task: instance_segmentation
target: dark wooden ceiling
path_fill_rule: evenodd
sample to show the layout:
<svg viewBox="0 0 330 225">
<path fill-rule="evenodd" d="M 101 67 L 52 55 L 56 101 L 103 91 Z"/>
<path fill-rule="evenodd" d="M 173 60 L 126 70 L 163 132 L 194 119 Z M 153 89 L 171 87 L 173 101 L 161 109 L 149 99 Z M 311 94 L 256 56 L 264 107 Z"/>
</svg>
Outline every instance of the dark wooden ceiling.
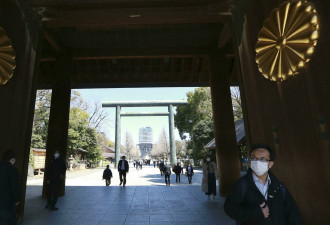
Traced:
<svg viewBox="0 0 330 225">
<path fill-rule="evenodd" d="M 223 0 L 87 0 L 25 0 L 39 14 L 43 17 L 43 41 L 39 76 L 38 83 L 39 88 L 50 88 L 59 66 L 58 61 L 60 56 L 67 55 L 72 56 L 71 72 L 72 88 L 101 87 L 136 87 L 191 86 L 209 86 L 209 75 L 208 56 L 213 53 L 222 49 L 229 69 L 233 69 L 234 61 L 231 40 L 231 16 L 228 2 Z M 230 76 L 232 82 L 236 82 L 235 73 L 230 71 L 234 75 Z"/>
</svg>

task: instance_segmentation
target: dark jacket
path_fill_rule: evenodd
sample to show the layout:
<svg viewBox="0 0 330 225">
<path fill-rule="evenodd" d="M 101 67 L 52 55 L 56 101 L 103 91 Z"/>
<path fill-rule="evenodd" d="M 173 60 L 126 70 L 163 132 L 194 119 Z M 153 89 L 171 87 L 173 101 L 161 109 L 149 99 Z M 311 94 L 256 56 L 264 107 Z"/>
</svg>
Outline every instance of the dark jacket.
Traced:
<svg viewBox="0 0 330 225">
<path fill-rule="evenodd" d="M 269 187 L 267 201 L 265 199 L 253 181 L 252 171 L 250 168 L 246 175 L 240 178 L 233 187 L 232 191 L 226 199 L 224 207 L 226 213 L 232 218 L 244 225 L 267 225 L 265 224 L 274 225 L 303 225 L 301 217 L 296 205 L 288 189 L 270 172 L 269 173 L 271 183 Z M 269 208 L 269 218 L 265 219 L 260 206 L 265 201 Z"/>
<path fill-rule="evenodd" d="M 129 161 L 125 160 L 120 160 L 118 164 L 118 171 L 122 171 L 121 169 L 122 163 L 124 161 L 125 171 L 124 169 L 125 172 L 129 172 L 129 167 L 128 162 Z"/>
<path fill-rule="evenodd" d="M 171 169 L 170 165 L 166 164 L 168 165 L 164 165 L 163 170 L 163 172 L 167 175 L 171 175 Z"/>
<path fill-rule="evenodd" d="M 112 171 L 108 168 L 106 168 L 103 173 L 103 179 L 109 180 L 110 178 L 111 180 L 112 175 Z"/>
<path fill-rule="evenodd" d="M 65 176 L 66 168 L 66 163 L 60 158 L 56 158 L 58 159 L 53 159 L 47 168 L 45 176 L 46 176 L 46 180 L 48 180 L 52 183 L 53 182 L 58 182 L 60 179 L 61 175 L 64 176 Z"/>
<path fill-rule="evenodd" d="M 176 165 L 175 167 L 174 165 L 173 172 L 176 174 L 180 174 L 182 170 L 181 166 Z"/>
<path fill-rule="evenodd" d="M 0 163 L 0 210 L 1 210 L 11 209 L 18 201 L 19 203 L 19 182 L 17 169 L 8 162 L 6 161 L 5 161 Z"/>
<path fill-rule="evenodd" d="M 162 162 L 160 162 L 159 167 L 160 170 L 163 170 L 165 164 Z"/>
<path fill-rule="evenodd" d="M 191 174 L 189 174 L 188 167 L 187 165 L 186 169 L 187 175 L 193 175 L 194 171 L 193 173 L 193 167 L 191 165 Z"/>
</svg>

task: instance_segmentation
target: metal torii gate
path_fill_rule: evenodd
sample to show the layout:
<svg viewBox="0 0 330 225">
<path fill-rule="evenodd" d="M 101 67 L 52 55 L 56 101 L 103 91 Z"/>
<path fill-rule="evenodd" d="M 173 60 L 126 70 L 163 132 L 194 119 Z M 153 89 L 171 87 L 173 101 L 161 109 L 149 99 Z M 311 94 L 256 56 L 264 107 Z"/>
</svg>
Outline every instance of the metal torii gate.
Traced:
<svg viewBox="0 0 330 225">
<path fill-rule="evenodd" d="M 138 116 L 169 116 L 169 132 L 170 146 L 171 164 L 176 163 L 176 153 L 174 133 L 174 115 L 173 106 L 183 105 L 187 105 L 187 101 L 183 100 L 153 100 L 151 101 L 117 101 L 103 102 L 101 107 L 116 107 L 116 112 L 115 135 L 115 166 L 117 169 L 117 164 L 119 160 L 120 155 L 121 135 L 121 117 Z M 162 106 L 168 106 L 168 112 L 160 112 L 152 113 L 148 112 L 144 113 L 121 113 L 121 107 L 160 107 Z"/>
</svg>

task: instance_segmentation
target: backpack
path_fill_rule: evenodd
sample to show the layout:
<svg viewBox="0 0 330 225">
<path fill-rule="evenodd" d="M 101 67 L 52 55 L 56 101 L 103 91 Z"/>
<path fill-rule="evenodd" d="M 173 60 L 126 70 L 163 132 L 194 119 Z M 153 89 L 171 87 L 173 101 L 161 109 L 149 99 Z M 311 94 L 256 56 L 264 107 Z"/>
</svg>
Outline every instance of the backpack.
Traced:
<svg viewBox="0 0 330 225">
<path fill-rule="evenodd" d="M 248 188 L 248 183 L 247 176 L 244 176 L 241 181 L 240 184 L 241 193 L 242 193 L 241 197 L 240 202 L 243 202 L 245 198 L 246 193 Z M 284 185 L 281 185 L 280 187 L 282 194 L 282 195 L 285 200 L 286 193 L 286 189 Z M 236 225 L 240 225 L 243 223 L 236 221 Z"/>
</svg>

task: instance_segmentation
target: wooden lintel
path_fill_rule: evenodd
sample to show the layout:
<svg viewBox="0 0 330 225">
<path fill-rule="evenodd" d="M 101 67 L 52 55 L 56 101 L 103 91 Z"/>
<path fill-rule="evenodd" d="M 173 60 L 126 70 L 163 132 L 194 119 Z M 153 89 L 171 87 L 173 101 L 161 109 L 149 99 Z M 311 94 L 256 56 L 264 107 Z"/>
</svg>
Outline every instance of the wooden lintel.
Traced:
<svg viewBox="0 0 330 225">
<path fill-rule="evenodd" d="M 95 28 L 93 29 L 115 26 L 140 25 L 167 24 L 193 24 L 200 23 L 198 24 L 209 23 L 229 23 L 232 19 L 231 13 L 227 11 L 227 8 L 217 10 L 213 10 L 194 7 L 196 8 L 158 8 L 118 9 L 103 9 L 93 10 L 75 11 L 65 12 L 63 16 L 57 17 L 44 18 L 44 26 L 47 28 L 68 27 L 85 28 Z"/>
<path fill-rule="evenodd" d="M 159 49 L 90 49 L 86 50 L 80 49 L 72 49 L 73 60 L 94 60 L 117 59 L 142 58 L 176 58 L 199 57 L 207 57 L 210 51 L 210 48 L 163 48 Z M 55 61 L 57 56 L 47 55 L 43 55 L 41 59 L 42 62 L 49 61 Z"/>
</svg>

